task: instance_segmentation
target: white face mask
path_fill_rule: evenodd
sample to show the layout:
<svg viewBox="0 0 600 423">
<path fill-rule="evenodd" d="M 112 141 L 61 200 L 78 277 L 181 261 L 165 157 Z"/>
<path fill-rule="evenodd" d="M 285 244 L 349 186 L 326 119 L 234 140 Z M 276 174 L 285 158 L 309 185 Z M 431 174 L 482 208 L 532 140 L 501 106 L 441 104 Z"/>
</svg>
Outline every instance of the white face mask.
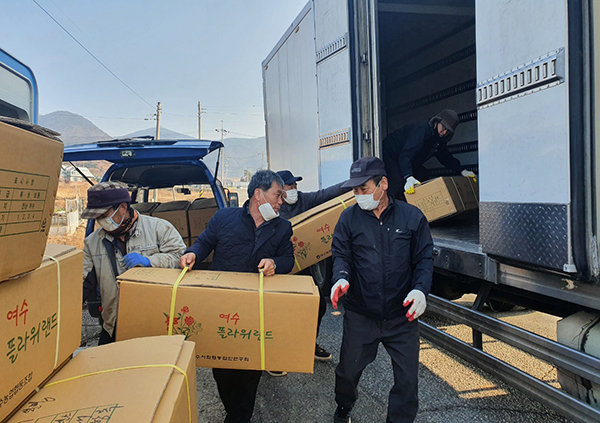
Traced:
<svg viewBox="0 0 600 423">
<path fill-rule="evenodd" d="M 96 219 L 97 223 L 107 232 L 112 232 L 119 228 L 124 219 L 124 215 L 120 223 L 118 224 L 112 219 L 118 211 L 119 210 L 118 206 L 117 208 L 113 214 L 109 217 L 98 219 Z"/>
<path fill-rule="evenodd" d="M 270 203 L 268 203 L 262 191 L 263 190 L 260 191 L 262 196 L 265 201 L 265 203 L 261 205 L 259 205 L 258 209 L 262 216 L 265 221 L 269 221 L 279 216 L 279 213 L 276 213 Z"/>
<path fill-rule="evenodd" d="M 286 195 L 287 196 L 283 199 L 287 204 L 292 205 L 296 203 L 298 199 L 298 190 L 296 189 L 292 189 L 285 191 Z"/>
<path fill-rule="evenodd" d="M 374 192 L 370 194 L 362 195 L 355 195 L 356 200 L 360 208 L 364 210 L 373 210 L 377 208 L 383 195 L 383 190 L 378 200 L 374 200 L 374 194 L 379 186 L 378 184 Z"/>
</svg>

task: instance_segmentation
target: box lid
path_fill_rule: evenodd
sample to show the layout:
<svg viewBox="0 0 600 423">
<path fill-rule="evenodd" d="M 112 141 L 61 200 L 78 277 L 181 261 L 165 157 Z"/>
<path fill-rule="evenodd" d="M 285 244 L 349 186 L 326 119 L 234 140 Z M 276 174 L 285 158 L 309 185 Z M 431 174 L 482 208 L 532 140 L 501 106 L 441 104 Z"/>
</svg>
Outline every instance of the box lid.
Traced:
<svg viewBox="0 0 600 423">
<path fill-rule="evenodd" d="M 179 286 L 200 287 L 255 291 L 259 291 L 259 275 L 255 273 L 192 270 L 187 272 Z M 264 278 L 264 292 L 292 293 L 312 295 L 314 284 L 311 276 L 282 275 L 276 275 Z M 181 272 L 177 269 L 149 268 L 138 268 L 130 269 L 118 277 L 118 281 L 123 281 L 165 285 L 174 285 Z"/>
<path fill-rule="evenodd" d="M 132 339 L 83 350 L 58 373 L 50 380 L 48 384 L 21 409 L 14 420 L 22 421 L 21 412 L 33 421 L 43 416 L 63 415 L 67 413 L 85 416 L 89 419 L 92 413 L 100 421 L 108 420 L 118 407 L 119 421 L 152 421 L 158 405 L 162 400 L 168 384 L 174 374 L 180 373 L 171 366 L 175 365 L 182 366 L 180 359 L 185 341 L 183 334 Z M 102 386 L 112 388 L 108 389 L 97 389 Z"/>
<path fill-rule="evenodd" d="M 199 198 L 195 200 L 194 200 L 191 205 L 189 209 L 190 210 L 196 210 L 212 208 L 216 208 L 217 204 L 215 198 Z"/>
<path fill-rule="evenodd" d="M 190 202 L 186 200 L 182 200 L 180 201 L 172 201 L 167 203 L 163 203 L 158 206 L 154 211 L 154 213 L 173 211 L 184 211 L 188 209 L 190 205 Z"/>
<path fill-rule="evenodd" d="M 353 198 L 355 196 L 351 190 L 350 192 L 346 193 L 324 203 L 305 212 L 293 217 L 289 220 L 292 226 L 296 225 L 316 215 L 339 205 L 340 203 L 344 203 Z"/>
</svg>

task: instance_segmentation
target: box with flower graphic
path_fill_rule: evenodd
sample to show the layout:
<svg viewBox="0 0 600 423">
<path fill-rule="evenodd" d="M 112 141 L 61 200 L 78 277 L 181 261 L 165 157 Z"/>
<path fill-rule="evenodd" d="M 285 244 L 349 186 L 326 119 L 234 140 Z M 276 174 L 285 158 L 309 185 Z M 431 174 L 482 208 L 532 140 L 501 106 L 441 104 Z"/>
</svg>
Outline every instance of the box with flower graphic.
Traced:
<svg viewBox="0 0 600 423">
<path fill-rule="evenodd" d="M 301 214 L 290 219 L 293 231 L 292 242 L 294 247 L 295 265 L 291 273 L 293 274 L 325 259 L 331 255 L 331 245 L 333 237 L 333 232 L 341 214 L 344 209 L 356 203 L 353 192 L 349 192 L 345 194 L 320 205 Z"/>
<path fill-rule="evenodd" d="M 179 334 L 196 343 L 196 363 L 198 367 L 245 369 L 261 370 L 259 287 L 259 275 L 254 273 L 242 273 L 211 271 L 188 271 L 176 290 L 174 314 L 170 315 L 173 286 L 181 271 L 174 269 L 133 268 L 120 276 L 118 340 L 166 334 L 172 317 L 173 334 Z M 319 296 L 317 288 L 309 276 L 276 275 L 264 278 L 264 330 L 265 364 L 267 370 L 312 373 L 313 369 Z M 145 305 L 140 308 L 140 297 Z"/>
</svg>

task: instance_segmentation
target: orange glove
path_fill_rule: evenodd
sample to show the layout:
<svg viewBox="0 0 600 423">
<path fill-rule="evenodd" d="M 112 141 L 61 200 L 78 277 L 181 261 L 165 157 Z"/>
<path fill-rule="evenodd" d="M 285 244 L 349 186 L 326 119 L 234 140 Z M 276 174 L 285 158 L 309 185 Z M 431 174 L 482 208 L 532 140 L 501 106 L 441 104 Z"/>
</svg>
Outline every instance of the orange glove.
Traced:
<svg viewBox="0 0 600 423">
<path fill-rule="evenodd" d="M 339 279 L 333 286 L 331 290 L 331 294 L 330 296 L 332 304 L 334 309 L 337 309 L 337 305 L 339 300 L 341 296 L 345 295 L 349 288 L 349 282 L 345 279 Z"/>
</svg>

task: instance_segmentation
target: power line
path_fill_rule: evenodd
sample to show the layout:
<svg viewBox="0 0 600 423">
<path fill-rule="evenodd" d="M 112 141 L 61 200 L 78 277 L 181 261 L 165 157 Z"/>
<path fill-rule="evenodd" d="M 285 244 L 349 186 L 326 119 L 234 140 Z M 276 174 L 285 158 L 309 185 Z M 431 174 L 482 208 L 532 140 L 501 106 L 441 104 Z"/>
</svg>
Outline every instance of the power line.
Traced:
<svg viewBox="0 0 600 423">
<path fill-rule="evenodd" d="M 146 100 L 128 85 L 111 70 L 101 61 L 64 27 L 47 11 L 39 4 L 37 0 L 32 1 L 45 13 L 66 33 L 103 67 L 128 89 L 139 98 L 147 104 L 154 109 L 154 106 Z"/>
</svg>

